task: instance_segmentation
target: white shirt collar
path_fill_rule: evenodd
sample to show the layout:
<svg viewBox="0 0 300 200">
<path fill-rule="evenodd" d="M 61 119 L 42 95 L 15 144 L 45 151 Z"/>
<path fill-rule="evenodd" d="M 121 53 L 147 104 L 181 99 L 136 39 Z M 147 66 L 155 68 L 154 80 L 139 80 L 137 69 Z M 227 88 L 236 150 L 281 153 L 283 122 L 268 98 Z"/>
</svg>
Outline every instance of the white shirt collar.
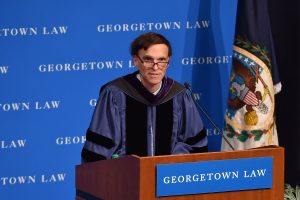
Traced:
<svg viewBox="0 0 300 200">
<path fill-rule="evenodd" d="M 159 87 L 156 91 L 151 94 L 156 95 L 157 95 L 160 90 L 162 86 L 162 82 L 161 82 Z M 136 76 L 139 81 L 141 81 L 141 75 L 138 73 Z"/>
</svg>

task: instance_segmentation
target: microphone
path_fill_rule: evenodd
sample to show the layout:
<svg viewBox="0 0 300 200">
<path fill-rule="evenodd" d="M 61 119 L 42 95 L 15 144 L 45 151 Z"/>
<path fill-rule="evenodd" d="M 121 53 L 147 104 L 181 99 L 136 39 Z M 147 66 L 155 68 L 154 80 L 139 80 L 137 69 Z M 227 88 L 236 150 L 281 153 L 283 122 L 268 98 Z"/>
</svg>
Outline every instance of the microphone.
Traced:
<svg viewBox="0 0 300 200">
<path fill-rule="evenodd" d="M 191 88 L 189 84 L 190 83 L 185 82 L 184 85 L 187 90 L 191 93 L 192 98 L 194 102 L 201 111 L 206 117 L 213 126 L 218 132 L 219 133 L 221 133 L 222 137 L 225 141 L 230 147 L 234 152 L 235 149 L 228 140 L 223 134 L 223 133 L 213 121 L 206 111 L 203 108 L 197 101 L 194 96 Z"/>
</svg>

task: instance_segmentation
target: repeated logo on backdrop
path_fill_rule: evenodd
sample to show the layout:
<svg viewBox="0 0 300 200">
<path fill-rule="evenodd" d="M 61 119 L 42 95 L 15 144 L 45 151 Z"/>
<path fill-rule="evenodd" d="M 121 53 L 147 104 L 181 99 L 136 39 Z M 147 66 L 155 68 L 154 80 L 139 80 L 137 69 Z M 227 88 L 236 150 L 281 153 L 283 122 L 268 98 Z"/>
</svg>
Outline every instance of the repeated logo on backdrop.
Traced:
<svg viewBox="0 0 300 200">
<path fill-rule="evenodd" d="M 63 172 L 61 173 L 53 174 L 49 174 L 29 175 L 24 175 L 12 176 L 0 177 L 0 186 L 3 187 L 7 187 L 19 185 L 23 185 L 42 184 L 51 184 L 60 182 L 64 182 L 67 177 L 67 174 Z"/>
<path fill-rule="evenodd" d="M 12 149 L 21 148 L 25 148 L 26 144 L 26 139 L 16 139 L 14 140 L 4 140 L 0 141 L 0 149 Z"/>
<path fill-rule="evenodd" d="M 45 35 L 57 35 L 66 34 L 68 29 L 68 26 L 48 26 L 45 26 L 41 27 L 19 27 L 5 28 L 1 28 L 0 31 L 0 37 L 17 37 L 26 36 Z"/>
<path fill-rule="evenodd" d="M 167 30 L 188 29 L 202 29 L 209 28 L 210 22 L 209 20 L 197 20 L 195 21 L 174 21 L 154 22 L 144 22 L 128 24 L 101 24 L 97 26 L 97 31 L 101 33 L 106 32 L 119 32 L 140 31 L 158 31 Z"/>
<path fill-rule="evenodd" d="M 39 65 L 38 70 L 38 71 L 42 73 L 63 72 L 84 71 L 93 71 L 112 70 L 116 70 L 126 68 L 134 68 L 133 64 L 131 60 L 127 61 L 121 60 L 105 60 L 101 61 L 93 61 L 79 62 L 69 63 L 43 64 Z"/>
<path fill-rule="evenodd" d="M 43 110 L 48 110 L 59 109 L 59 108 L 61 101 L 59 100 L 48 100 L 44 101 L 36 101 L 28 102 L 30 101 L 24 102 L 1 102 L 0 105 L 0 111 L 7 112 L 16 112 L 34 110 L 38 111 Z"/>
<path fill-rule="evenodd" d="M 86 137 L 85 135 L 83 136 L 70 136 L 60 137 L 56 138 L 56 144 L 60 146 L 65 145 L 71 145 L 84 144 L 85 140 L 86 142 Z"/>
<path fill-rule="evenodd" d="M 0 75 L 3 74 L 7 74 L 8 72 L 9 66 L 0 66 Z"/>
</svg>

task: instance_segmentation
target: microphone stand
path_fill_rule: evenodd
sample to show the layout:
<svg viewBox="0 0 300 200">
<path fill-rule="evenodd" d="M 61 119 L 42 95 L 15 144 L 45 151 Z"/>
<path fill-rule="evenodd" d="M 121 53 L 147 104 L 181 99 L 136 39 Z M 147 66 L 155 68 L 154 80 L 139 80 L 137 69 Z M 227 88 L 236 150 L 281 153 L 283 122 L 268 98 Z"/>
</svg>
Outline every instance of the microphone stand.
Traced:
<svg viewBox="0 0 300 200">
<path fill-rule="evenodd" d="M 223 134 L 223 133 L 219 128 L 213 121 L 208 114 L 196 100 L 193 95 L 192 89 L 191 89 L 190 85 L 186 82 L 185 81 L 184 85 L 187 90 L 191 93 L 192 98 L 194 102 L 198 107 L 201 111 L 206 117 L 213 126 L 218 132 L 219 133 L 221 133 L 222 137 L 225 141 L 230 147 L 234 152 L 235 149 L 228 140 Z"/>
</svg>

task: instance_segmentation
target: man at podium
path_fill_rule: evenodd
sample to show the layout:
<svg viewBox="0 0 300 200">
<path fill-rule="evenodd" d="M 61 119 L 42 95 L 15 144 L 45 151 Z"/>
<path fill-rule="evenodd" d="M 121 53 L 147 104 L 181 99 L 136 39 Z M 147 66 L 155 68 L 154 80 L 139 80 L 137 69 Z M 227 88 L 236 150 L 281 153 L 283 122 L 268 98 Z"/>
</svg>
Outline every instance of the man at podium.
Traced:
<svg viewBox="0 0 300 200">
<path fill-rule="evenodd" d="M 130 50 L 134 64 L 137 68 L 136 72 L 121 77 L 106 84 L 101 88 L 99 98 L 93 114 L 91 122 L 86 134 L 86 140 L 81 155 L 83 163 L 112 158 L 112 156 L 134 155 L 143 156 L 147 156 L 196 153 L 207 151 L 207 137 L 202 121 L 191 96 L 187 91 L 186 88 L 166 75 L 172 53 L 172 49 L 169 41 L 163 36 L 157 33 L 150 32 L 138 36 L 131 44 Z"/>
</svg>

